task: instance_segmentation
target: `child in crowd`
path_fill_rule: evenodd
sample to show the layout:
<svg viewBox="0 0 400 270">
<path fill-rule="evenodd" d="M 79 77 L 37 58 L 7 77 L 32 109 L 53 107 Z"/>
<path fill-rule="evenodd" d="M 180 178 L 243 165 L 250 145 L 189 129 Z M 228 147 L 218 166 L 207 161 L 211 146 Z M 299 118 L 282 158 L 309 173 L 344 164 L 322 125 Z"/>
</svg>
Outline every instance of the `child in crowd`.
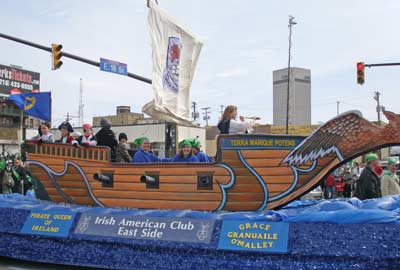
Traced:
<svg viewBox="0 0 400 270">
<path fill-rule="evenodd" d="M 142 137 L 135 139 L 134 142 L 135 145 L 138 149 L 134 155 L 132 161 L 134 163 L 148 163 L 161 162 L 161 159 L 156 156 L 151 150 L 151 144 L 150 140 L 146 137 Z"/>
<path fill-rule="evenodd" d="M 206 154 L 200 150 L 201 144 L 200 146 L 200 141 L 196 139 L 192 139 L 191 142 L 192 147 L 192 151 L 193 155 L 195 155 L 199 160 L 199 162 L 206 163 L 210 163 L 211 161 L 210 157 Z"/>
<path fill-rule="evenodd" d="M 93 134 L 92 126 L 89 124 L 84 124 L 82 127 L 84 134 L 77 139 L 77 140 L 72 143 L 75 145 L 79 145 L 87 147 L 92 146 L 96 146 L 97 144 L 97 142 L 95 137 Z"/>
<path fill-rule="evenodd" d="M 190 141 L 185 139 L 179 143 L 180 152 L 172 159 L 172 162 L 199 162 L 199 160 L 192 152 L 192 145 Z"/>
<path fill-rule="evenodd" d="M 74 140 L 74 139 L 70 134 L 74 131 L 70 123 L 68 122 L 63 122 L 58 128 L 61 132 L 61 137 L 58 141 L 57 139 L 56 142 L 63 143 L 72 144 Z"/>
<path fill-rule="evenodd" d="M 129 148 L 127 144 L 127 135 L 124 133 L 120 133 L 118 137 L 119 143 L 117 147 L 116 154 L 116 162 L 128 163 L 131 161 L 131 157 L 128 152 L 128 148 Z"/>
<path fill-rule="evenodd" d="M 335 193 L 335 177 L 333 173 L 329 174 L 325 181 L 325 193 L 324 195 L 325 199 L 329 199 L 333 198 L 333 197 Z"/>
<path fill-rule="evenodd" d="M 50 125 L 48 122 L 44 122 L 43 124 L 42 122 L 39 128 L 39 135 L 38 135 L 31 139 L 38 143 L 47 142 L 54 142 L 54 137 L 52 133 L 50 133 Z"/>
<path fill-rule="evenodd" d="M 343 197 L 344 188 L 345 186 L 345 182 L 343 181 L 343 177 L 341 176 L 339 176 L 337 180 L 338 181 L 335 181 L 336 197 L 341 198 Z"/>
</svg>

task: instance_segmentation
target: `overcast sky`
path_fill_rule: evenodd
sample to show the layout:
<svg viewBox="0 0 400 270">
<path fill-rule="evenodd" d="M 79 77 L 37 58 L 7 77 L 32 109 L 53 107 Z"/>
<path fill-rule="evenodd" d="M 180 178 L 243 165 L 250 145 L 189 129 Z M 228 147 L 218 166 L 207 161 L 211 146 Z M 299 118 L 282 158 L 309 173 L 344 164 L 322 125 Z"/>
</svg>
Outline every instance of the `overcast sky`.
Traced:
<svg viewBox="0 0 400 270">
<path fill-rule="evenodd" d="M 190 28 L 204 40 L 204 44 L 193 81 L 190 100 L 198 103 L 199 107 L 212 107 L 211 123 L 216 123 L 219 115 L 220 105 L 236 104 L 243 115 L 258 115 L 262 118 L 261 123 L 272 123 L 272 70 L 287 67 L 288 33 L 288 14 L 294 15 L 298 24 L 293 27 L 292 66 L 311 69 L 312 91 L 312 123 L 323 122 L 336 115 L 336 102 L 340 101 L 340 111 L 359 109 L 368 120 L 376 120 L 376 104 L 372 97 L 374 91 L 380 90 L 382 103 L 387 109 L 400 113 L 399 96 L 400 67 L 379 67 L 366 69 L 364 86 L 356 85 L 356 62 L 362 61 L 369 63 L 400 62 L 400 43 L 399 26 L 400 1 L 346 0 L 319 1 L 282 0 L 278 1 L 256 0 L 158 0 L 160 6 L 179 21 Z M 49 46 L 53 43 L 62 44 L 64 51 L 98 61 L 100 57 L 127 63 L 129 72 L 151 78 L 151 52 L 147 24 L 147 8 L 144 0 L 117 1 L 91 0 L 40 1 L 2 0 L 1 32 L 10 35 Z M 0 63 L 19 65 L 26 69 L 41 72 L 41 91 L 52 91 L 53 103 L 53 121 L 58 124 L 68 112 L 73 115 L 78 115 L 79 89 L 79 79 L 83 78 L 85 122 L 91 122 L 91 116 L 115 114 L 115 107 L 119 105 L 130 105 L 135 112 L 140 112 L 143 105 L 152 99 L 152 90 L 150 85 L 130 78 L 100 71 L 98 68 L 63 57 L 64 65 L 58 71 L 51 71 L 51 59 L 49 53 L 0 38 Z"/>
</svg>

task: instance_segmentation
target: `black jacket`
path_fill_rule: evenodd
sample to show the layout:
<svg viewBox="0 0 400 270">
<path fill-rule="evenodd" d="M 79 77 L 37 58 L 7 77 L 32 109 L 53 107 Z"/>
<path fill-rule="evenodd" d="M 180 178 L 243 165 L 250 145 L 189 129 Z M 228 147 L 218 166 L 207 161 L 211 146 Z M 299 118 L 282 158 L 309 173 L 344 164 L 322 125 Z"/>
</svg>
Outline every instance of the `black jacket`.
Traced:
<svg viewBox="0 0 400 270">
<path fill-rule="evenodd" d="M 115 160 L 115 152 L 118 145 L 114 132 L 111 129 L 107 128 L 101 128 L 96 134 L 95 136 L 97 141 L 97 145 L 100 146 L 107 146 L 111 148 L 111 159 L 114 160 Z"/>
<path fill-rule="evenodd" d="M 381 187 L 380 178 L 375 174 L 377 173 L 373 172 L 369 166 L 365 167 L 360 176 L 356 184 L 356 189 L 355 196 L 362 200 L 366 199 L 377 198 L 382 196 L 381 191 Z"/>
</svg>

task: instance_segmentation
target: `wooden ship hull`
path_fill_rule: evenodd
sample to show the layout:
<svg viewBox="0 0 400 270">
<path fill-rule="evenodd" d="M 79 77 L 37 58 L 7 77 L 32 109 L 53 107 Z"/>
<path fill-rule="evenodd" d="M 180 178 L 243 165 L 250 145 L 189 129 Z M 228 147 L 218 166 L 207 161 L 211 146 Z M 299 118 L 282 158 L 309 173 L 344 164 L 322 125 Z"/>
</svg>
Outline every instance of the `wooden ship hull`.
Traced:
<svg viewBox="0 0 400 270">
<path fill-rule="evenodd" d="M 111 163 L 109 157 L 109 149 L 104 147 L 76 148 L 72 145 L 44 143 L 40 145 L 30 142 L 26 143 L 28 151 L 29 161 L 32 176 L 39 180 L 46 194 L 38 195 L 43 199 L 54 201 L 98 206 L 163 209 L 224 210 L 236 211 L 249 210 L 262 210 L 270 207 L 275 200 L 286 192 L 290 192 L 308 179 L 307 174 L 298 178 L 290 167 L 278 165 L 282 159 L 294 146 L 294 141 L 300 142 L 304 137 L 283 138 L 253 135 L 242 136 L 227 136 L 221 137 L 218 143 L 223 145 L 256 140 L 259 145 L 271 142 L 284 141 L 291 146 L 280 148 L 275 146 L 268 150 L 261 146 L 256 149 L 248 149 L 247 145 L 220 148 L 217 163 L 163 163 L 143 164 Z M 106 177 L 109 181 L 101 181 L 102 176 Z M 146 176 L 150 177 L 151 181 L 146 181 Z"/>
<path fill-rule="evenodd" d="M 374 149 L 390 145 L 400 145 L 400 134 L 398 129 L 391 138 L 378 139 L 368 132 L 376 128 L 376 132 L 387 132 L 379 127 L 367 126 L 372 124 L 352 112 L 331 120 L 317 130 L 310 137 L 286 135 L 281 136 L 249 134 L 219 136 L 217 158 L 215 163 L 156 163 L 138 164 L 114 163 L 110 162 L 109 147 L 76 148 L 67 144 L 26 142 L 26 150 L 32 175 L 37 181 L 37 196 L 42 199 L 60 202 L 98 206 L 155 209 L 183 209 L 216 211 L 220 210 L 237 211 L 257 211 L 278 208 L 298 198 L 316 186 L 330 171 L 353 158 Z M 355 128 L 348 127 L 349 123 Z"/>
</svg>

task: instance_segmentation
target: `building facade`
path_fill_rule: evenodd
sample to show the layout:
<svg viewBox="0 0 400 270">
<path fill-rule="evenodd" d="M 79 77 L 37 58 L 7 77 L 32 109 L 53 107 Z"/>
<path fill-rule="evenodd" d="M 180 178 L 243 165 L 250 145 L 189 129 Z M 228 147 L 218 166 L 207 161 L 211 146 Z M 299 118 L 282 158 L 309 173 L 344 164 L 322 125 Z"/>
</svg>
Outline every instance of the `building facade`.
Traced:
<svg viewBox="0 0 400 270">
<path fill-rule="evenodd" d="M 0 155 L 4 152 L 14 153 L 19 152 L 19 144 L 23 139 L 32 137 L 38 133 L 36 131 L 40 124 L 41 120 L 24 114 L 23 117 L 23 122 L 22 129 L 23 127 L 22 139 L 21 136 L 21 110 L 13 103 L 9 101 L 7 96 L 0 96 Z"/>
<path fill-rule="evenodd" d="M 291 70 L 290 79 L 289 108 L 289 126 L 306 126 L 311 125 L 311 71 L 307 69 L 293 67 Z M 273 125 L 286 126 L 287 104 L 288 71 L 288 68 L 273 71 Z"/>
<path fill-rule="evenodd" d="M 111 125 L 115 126 L 116 125 L 132 125 L 138 123 L 138 121 L 143 120 L 144 120 L 144 114 L 140 113 L 135 113 L 131 112 L 131 110 L 130 106 L 117 106 L 116 111 L 116 115 L 100 116 L 93 117 L 93 126 L 100 126 L 100 122 L 103 117 L 109 121 L 110 121 Z"/>
</svg>

